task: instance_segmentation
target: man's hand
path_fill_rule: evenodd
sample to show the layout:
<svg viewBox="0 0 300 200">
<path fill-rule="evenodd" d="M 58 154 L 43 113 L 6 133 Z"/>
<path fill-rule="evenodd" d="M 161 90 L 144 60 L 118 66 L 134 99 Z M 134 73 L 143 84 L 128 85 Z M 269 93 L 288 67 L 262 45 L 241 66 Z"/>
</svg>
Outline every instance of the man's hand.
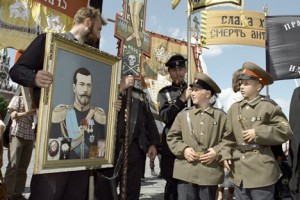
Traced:
<svg viewBox="0 0 300 200">
<path fill-rule="evenodd" d="M 30 117 L 30 115 L 33 116 L 36 114 L 36 109 L 33 109 L 27 112 Z"/>
<path fill-rule="evenodd" d="M 232 163 L 231 164 L 231 160 L 224 160 L 223 163 L 225 168 L 230 172 L 231 171 L 230 167 Z"/>
<path fill-rule="evenodd" d="M 184 90 L 183 94 L 181 95 L 180 100 L 184 101 L 182 102 L 187 102 L 191 95 L 192 90 L 191 87 L 188 87 L 188 88 Z"/>
<path fill-rule="evenodd" d="M 216 160 L 217 155 L 213 148 L 210 148 L 207 150 L 208 152 L 200 156 L 199 161 L 200 159 L 201 163 L 206 164 L 211 164 L 212 162 Z"/>
<path fill-rule="evenodd" d="M 123 77 L 120 83 L 120 91 L 118 92 L 123 92 L 125 90 L 130 87 L 133 87 L 134 85 L 134 77 L 132 75 L 128 75 L 128 76 Z"/>
<path fill-rule="evenodd" d="M 39 70 L 36 75 L 35 79 L 35 83 L 36 85 L 37 86 L 41 88 L 48 88 L 53 81 L 53 75 L 47 71 L 43 70 Z"/>
<path fill-rule="evenodd" d="M 193 149 L 194 148 L 187 147 L 184 151 L 184 157 L 189 161 L 187 162 L 191 162 L 193 161 L 198 160 L 198 156 Z"/>
<path fill-rule="evenodd" d="M 157 154 L 157 150 L 155 146 L 156 145 L 150 145 L 148 148 L 148 155 L 149 159 L 153 161 L 155 158 Z"/>
<path fill-rule="evenodd" d="M 254 129 L 250 129 L 243 131 L 243 137 L 244 141 L 249 143 L 250 142 L 254 140 L 256 136 L 255 131 Z"/>
<path fill-rule="evenodd" d="M 122 106 L 122 102 L 121 97 L 117 97 L 119 98 L 114 102 L 114 106 L 118 113 L 120 111 Z"/>
</svg>

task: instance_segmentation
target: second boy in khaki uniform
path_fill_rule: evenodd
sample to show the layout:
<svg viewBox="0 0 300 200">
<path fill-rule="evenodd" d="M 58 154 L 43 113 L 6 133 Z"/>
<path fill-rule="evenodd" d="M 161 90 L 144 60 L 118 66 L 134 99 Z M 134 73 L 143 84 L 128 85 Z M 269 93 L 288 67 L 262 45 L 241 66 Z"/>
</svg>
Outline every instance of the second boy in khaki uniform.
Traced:
<svg viewBox="0 0 300 200">
<path fill-rule="evenodd" d="M 243 72 L 240 78 L 240 90 L 244 98 L 242 101 L 233 104 L 230 108 L 227 114 L 227 118 L 226 129 L 227 133 L 222 140 L 221 146 L 223 147 L 220 153 L 225 166 L 231 172 L 230 176 L 235 185 L 235 198 L 238 200 L 252 199 L 259 200 L 269 200 L 274 199 L 274 185 L 281 176 L 281 172 L 277 163 L 271 150 L 270 145 L 278 145 L 284 143 L 290 138 L 292 133 L 288 122 L 280 107 L 272 100 L 258 94 L 264 86 L 273 83 L 273 79 L 269 74 L 254 63 L 247 62 L 243 64 Z"/>
</svg>

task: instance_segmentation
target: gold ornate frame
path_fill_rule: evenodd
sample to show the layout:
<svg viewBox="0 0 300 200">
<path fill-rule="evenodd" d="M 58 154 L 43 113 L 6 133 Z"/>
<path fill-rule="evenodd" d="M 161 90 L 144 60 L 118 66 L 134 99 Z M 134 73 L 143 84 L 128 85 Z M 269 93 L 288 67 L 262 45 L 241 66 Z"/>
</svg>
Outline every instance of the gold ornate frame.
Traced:
<svg viewBox="0 0 300 200">
<path fill-rule="evenodd" d="M 72 41 L 61 35 L 48 32 L 46 42 L 44 64 L 43 69 L 48 71 L 54 75 L 54 83 L 48 88 L 41 90 L 41 98 L 39 108 L 39 115 L 36 142 L 36 150 L 35 157 L 34 174 L 53 173 L 58 172 L 84 170 L 111 167 L 113 166 L 114 154 L 116 115 L 116 111 L 113 105 L 113 100 L 117 98 L 117 92 L 118 64 L 119 58 L 98 50 L 89 46 L 81 44 L 75 41 Z M 67 151 L 62 146 L 66 135 L 56 138 L 50 138 L 51 127 L 54 130 L 55 123 L 52 117 L 54 109 L 60 105 L 73 105 L 74 101 L 73 82 L 73 73 L 80 67 L 86 68 L 91 72 L 92 78 L 92 92 L 90 100 L 90 105 L 102 108 L 106 116 L 105 132 L 105 140 L 95 137 L 98 145 L 95 147 L 88 146 L 89 152 L 95 149 L 95 154 L 90 153 L 88 158 L 84 157 L 80 158 L 68 158 L 60 156 Z M 58 156 L 56 149 L 52 152 L 49 150 L 52 143 L 57 145 L 57 141 L 59 144 Z M 99 149 L 105 146 L 105 154 Z M 72 143 L 68 143 L 70 148 L 72 150 Z"/>
</svg>

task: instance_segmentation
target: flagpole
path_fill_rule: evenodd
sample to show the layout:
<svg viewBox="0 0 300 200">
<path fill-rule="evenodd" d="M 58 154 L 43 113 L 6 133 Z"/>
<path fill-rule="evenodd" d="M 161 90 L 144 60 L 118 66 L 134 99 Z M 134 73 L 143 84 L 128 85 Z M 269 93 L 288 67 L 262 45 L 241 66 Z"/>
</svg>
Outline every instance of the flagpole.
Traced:
<svg viewBox="0 0 300 200">
<path fill-rule="evenodd" d="M 268 15 L 268 7 L 266 3 L 263 8 L 264 13 L 265 17 Z M 269 87 L 270 86 L 266 85 L 266 96 L 269 97 L 270 97 L 269 92 Z"/>
<path fill-rule="evenodd" d="M 188 71 L 187 82 L 189 86 L 191 83 L 192 72 L 191 65 L 191 8 L 190 3 L 191 2 L 187 1 L 187 10 L 188 8 L 187 13 L 187 40 L 188 44 L 187 57 L 188 61 L 187 62 L 188 67 Z M 189 100 L 188 102 L 188 107 L 192 106 L 191 105 L 191 103 Z"/>
</svg>

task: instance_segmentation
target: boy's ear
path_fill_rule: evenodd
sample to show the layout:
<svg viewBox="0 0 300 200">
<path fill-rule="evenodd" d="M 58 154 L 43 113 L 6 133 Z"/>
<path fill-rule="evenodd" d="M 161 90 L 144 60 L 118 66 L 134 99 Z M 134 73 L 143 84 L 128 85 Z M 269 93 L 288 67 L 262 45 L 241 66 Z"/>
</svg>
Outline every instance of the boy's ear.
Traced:
<svg viewBox="0 0 300 200">
<path fill-rule="evenodd" d="M 263 88 L 261 83 L 258 83 L 258 85 L 257 90 L 259 91 L 263 90 L 261 89 Z"/>
<path fill-rule="evenodd" d="M 212 94 L 210 90 L 206 90 L 206 94 L 208 94 L 206 96 L 207 98 L 211 98 L 212 96 Z"/>
</svg>

